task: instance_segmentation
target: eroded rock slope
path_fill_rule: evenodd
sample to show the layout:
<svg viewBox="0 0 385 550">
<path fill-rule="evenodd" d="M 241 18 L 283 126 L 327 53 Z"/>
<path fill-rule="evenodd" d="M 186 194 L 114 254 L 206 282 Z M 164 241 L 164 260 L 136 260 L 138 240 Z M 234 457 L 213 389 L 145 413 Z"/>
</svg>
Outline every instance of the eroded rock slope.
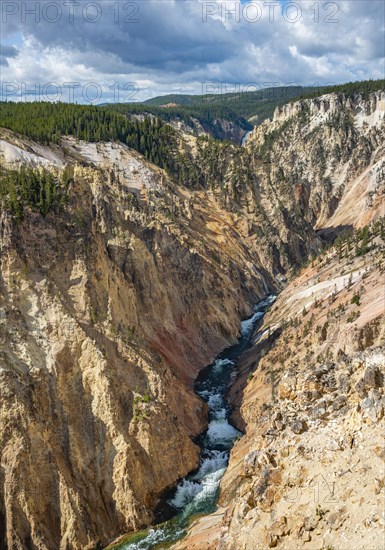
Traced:
<svg viewBox="0 0 385 550">
<path fill-rule="evenodd" d="M 44 219 L 37 211 L 25 209 L 23 221 L 16 224 L 5 210 L 1 214 L 1 437 L 1 464 L 0 537 L 11 548 L 88 548 L 107 543 L 117 535 L 148 523 L 160 492 L 198 465 L 198 449 L 190 439 L 204 428 L 205 408 L 191 388 L 197 372 L 237 336 L 240 318 L 248 313 L 251 303 L 264 294 L 272 283 L 262 266 L 255 266 L 245 238 L 234 219 L 205 197 L 176 189 L 163 172 L 148 163 L 139 155 L 120 145 L 77 143 L 70 139 L 60 147 L 46 148 L 5 133 L 4 159 L 12 168 L 25 161 L 57 171 L 70 167 L 71 179 L 67 204 L 61 213 L 50 212 Z"/>
<path fill-rule="evenodd" d="M 252 304 L 271 291 L 281 290 L 290 267 L 321 250 L 321 241 L 312 228 L 321 228 L 328 239 L 339 227 L 363 226 L 383 213 L 384 173 L 384 95 L 380 93 L 351 102 L 337 95 L 301 102 L 277 111 L 274 121 L 255 130 L 243 149 L 232 149 L 232 159 L 221 185 L 192 185 L 182 177 L 179 184 L 136 152 L 118 143 L 88 143 L 64 136 L 56 146 L 40 144 L 1 129 L 2 170 L 31 166 L 58 176 L 65 172 L 69 190 L 62 208 L 44 215 L 27 206 L 19 222 L 3 207 L 0 222 L 1 277 L 0 282 L 1 359 L 0 378 L 1 403 L 0 538 L 10 548 L 73 549 L 103 546 L 120 534 L 149 524 L 160 493 L 198 465 L 198 450 L 191 438 L 205 427 L 205 407 L 191 390 L 198 371 L 237 337 L 240 319 L 250 312 Z M 340 462 L 360 459 L 366 469 L 367 440 L 381 461 L 376 423 L 382 421 L 380 282 L 383 272 L 381 235 L 376 235 L 369 251 L 353 259 L 346 253 L 340 265 L 331 254 L 328 267 L 316 262 L 299 279 L 290 283 L 265 321 L 266 337 L 274 347 L 258 362 L 262 341 L 246 359 L 231 398 L 238 410 L 233 420 L 248 431 L 234 451 L 223 485 L 220 513 L 204 520 L 215 527 L 204 535 L 213 548 L 250 548 L 256 539 L 275 546 L 322 540 L 335 513 L 335 525 L 352 525 L 349 510 L 315 508 L 308 521 L 296 502 L 286 515 L 280 508 L 286 488 L 312 480 L 314 461 L 325 457 L 324 471 L 327 481 L 332 477 L 329 454 L 321 455 L 322 441 L 335 441 L 327 453 L 340 453 Z M 195 136 L 181 136 L 181 142 L 203 172 L 217 172 L 227 149 L 209 145 L 194 156 L 197 145 Z M 368 524 L 361 541 L 371 541 L 373 516 L 364 517 Z M 352 303 L 353 292 L 359 292 L 360 316 Z M 353 491 L 348 474 L 341 475 L 347 491 Z M 246 386 L 246 379 L 256 363 L 259 369 Z M 294 384 L 294 393 L 286 395 L 286 383 Z M 377 505 L 377 493 L 367 502 Z M 383 486 L 369 476 L 380 492 Z M 193 537 L 183 544 L 195 547 Z M 269 496 L 272 482 L 276 496 Z M 315 307 L 313 292 L 321 304 Z M 376 308 L 367 306 L 376 298 Z"/>
</svg>

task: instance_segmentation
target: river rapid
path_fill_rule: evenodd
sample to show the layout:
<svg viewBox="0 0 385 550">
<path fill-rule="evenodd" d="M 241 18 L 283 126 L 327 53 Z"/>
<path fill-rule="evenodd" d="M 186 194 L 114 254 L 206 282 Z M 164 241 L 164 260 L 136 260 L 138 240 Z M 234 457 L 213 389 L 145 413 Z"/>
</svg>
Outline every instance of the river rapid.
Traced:
<svg viewBox="0 0 385 550">
<path fill-rule="evenodd" d="M 220 353 L 214 362 L 200 373 L 195 384 L 195 391 L 209 406 L 208 429 L 195 440 L 201 449 L 199 469 L 181 480 L 176 487 L 165 495 L 156 512 L 159 523 L 145 530 L 129 535 L 118 543 L 109 547 L 115 550 L 135 550 L 166 549 L 185 536 L 189 524 L 192 518 L 198 515 L 205 515 L 215 511 L 219 492 L 219 486 L 228 464 L 230 450 L 234 443 L 242 434 L 228 422 L 231 411 L 226 399 L 229 388 L 236 376 L 235 364 L 238 357 L 250 346 L 254 329 L 276 297 L 270 296 L 253 307 L 253 316 L 241 323 L 241 336 L 236 344 Z"/>
</svg>

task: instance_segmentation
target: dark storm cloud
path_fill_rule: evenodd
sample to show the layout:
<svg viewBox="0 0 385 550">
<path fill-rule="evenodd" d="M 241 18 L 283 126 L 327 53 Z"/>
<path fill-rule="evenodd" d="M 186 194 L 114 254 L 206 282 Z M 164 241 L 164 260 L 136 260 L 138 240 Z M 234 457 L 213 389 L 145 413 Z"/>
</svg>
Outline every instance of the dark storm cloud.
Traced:
<svg viewBox="0 0 385 550">
<path fill-rule="evenodd" d="M 275 8 L 273 20 L 264 1 L 253 1 L 260 6 L 261 18 L 254 17 L 252 9 L 244 13 L 240 4 L 239 17 L 234 20 L 228 15 L 234 8 L 234 0 L 219 0 L 203 6 L 198 0 L 139 0 L 135 2 L 52 0 L 36 1 L 38 22 L 34 14 L 23 13 L 23 3 L 30 9 L 33 2 L 11 1 L 15 14 L 7 16 L 7 21 L 3 26 L 6 36 L 19 32 L 23 34 L 24 43 L 19 56 L 7 56 L 9 66 L 4 71 L 9 79 L 14 75 L 31 79 L 112 81 L 137 80 L 144 95 L 177 91 L 198 91 L 203 81 L 254 83 L 276 82 L 289 83 L 333 82 L 382 76 L 384 49 L 384 5 L 382 0 L 321 2 L 303 0 L 298 2 L 301 17 L 294 23 L 284 18 L 280 9 Z M 61 17 L 55 22 L 55 9 L 61 8 Z M 208 11 L 214 14 L 204 20 L 203 14 Z M 315 5 L 318 10 L 318 20 L 315 20 Z"/>
</svg>

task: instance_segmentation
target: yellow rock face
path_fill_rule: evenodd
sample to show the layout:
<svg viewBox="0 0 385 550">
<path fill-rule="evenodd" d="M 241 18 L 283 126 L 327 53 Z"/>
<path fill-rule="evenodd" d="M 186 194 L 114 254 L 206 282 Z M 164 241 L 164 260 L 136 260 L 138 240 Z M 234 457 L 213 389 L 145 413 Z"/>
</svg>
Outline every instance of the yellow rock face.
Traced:
<svg viewBox="0 0 385 550">
<path fill-rule="evenodd" d="M 207 518 L 192 525 L 189 536 L 175 548 L 203 548 L 205 539 L 210 540 L 209 549 L 309 548 L 331 548 L 344 550 L 347 546 L 380 549 L 383 543 L 384 458 L 385 402 L 384 392 L 385 364 L 384 240 L 377 234 L 371 234 L 369 251 L 361 255 L 347 245 L 331 249 L 293 279 L 279 296 L 265 317 L 258 342 L 244 355 L 240 370 L 242 375 L 232 389 L 231 398 L 240 409 L 233 418 L 237 425 L 245 427 L 246 434 L 233 448 L 228 469 L 221 483 L 220 512 L 212 517 L 213 527 L 205 528 L 212 521 Z"/>
<path fill-rule="evenodd" d="M 238 231 L 231 217 L 206 196 L 195 198 L 187 192 L 178 193 L 163 173 L 126 148 L 116 152 L 67 141 L 66 148 L 73 166 L 73 180 L 65 213 L 49 214 L 45 220 L 36 212 L 26 212 L 23 222 L 17 225 L 3 211 L 1 221 L 1 267 L 0 300 L 1 315 L 0 416 L 0 535 L 10 548 L 94 548 L 97 543 L 105 545 L 121 533 L 137 529 L 151 522 L 152 512 L 161 492 L 198 466 L 198 448 L 190 439 L 202 431 L 206 421 L 206 407 L 191 389 L 197 373 L 238 336 L 240 318 L 249 313 L 249 304 L 264 294 L 263 276 L 251 266 L 251 256 L 245 238 Z M 128 180 L 112 180 L 108 162 L 111 155 L 137 170 Z M 136 209 L 128 199 L 142 185 L 148 189 Z M 206 230 L 203 220 L 215 227 L 215 236 L 204 241 Z M 101 169 L 87 164 L 86 154 L 93 154 L 92 162 L 101 162 Z M 18 147 L 28 146 L 19 140 Z M 83 165 L 77 163 L 81 154 Z"/>
</svg>

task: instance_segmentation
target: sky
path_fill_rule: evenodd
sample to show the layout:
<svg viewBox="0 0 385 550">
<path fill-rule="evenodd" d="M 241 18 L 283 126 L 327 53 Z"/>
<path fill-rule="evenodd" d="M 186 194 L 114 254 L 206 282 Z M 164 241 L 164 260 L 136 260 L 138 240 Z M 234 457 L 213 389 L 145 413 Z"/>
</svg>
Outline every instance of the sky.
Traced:
<svg viewBox="0 0 385 550">
<path fill-rule="evenodd" d="M 323 85 L 359 80 L 384 78 L 385 65 L 384 52 L 385 20 L 383 0 L 299 0 L 292 2 L 284 0 L 96 0 L 1 0 L 1 95 L 3 100 L 57 100 L 93 104 L 107 102 L 142 101 L 153 96 L 177 93 L 219 93 L 250 90 L 282 85 Z"/>
</svg>

